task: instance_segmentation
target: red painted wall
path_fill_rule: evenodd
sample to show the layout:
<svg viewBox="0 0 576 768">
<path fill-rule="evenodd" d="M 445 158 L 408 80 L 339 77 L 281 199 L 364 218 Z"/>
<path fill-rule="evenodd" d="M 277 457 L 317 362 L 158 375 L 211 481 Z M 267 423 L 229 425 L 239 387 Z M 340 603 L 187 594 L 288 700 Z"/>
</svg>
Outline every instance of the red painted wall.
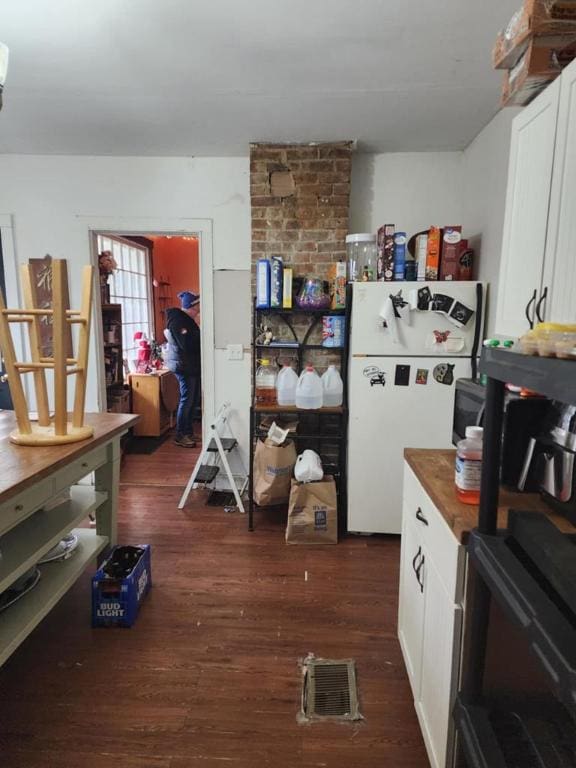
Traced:
<svg viewBox="0 0 576 768">
<path fill-rule="evenodd" d="M 153 279 L 159 282 L 164 281 L 169 282 L 171 286 L 162 288 L 163 293 L 170 293 L 171 301 L 163 301 L 159 299 L 161 288 L 154 288 L 154 304 L 156 339 L 160 343 L 164 343 L 163 330 L 165 326 L 162 310 L 172 306 L 180 306 L 177 294 L 182 291 L 187 290 L 198 293 L 200 285 L 198 238 L 156 236 L 149 237 L 154 243 L 152 258 L 152 271 Z"/>
</svg>

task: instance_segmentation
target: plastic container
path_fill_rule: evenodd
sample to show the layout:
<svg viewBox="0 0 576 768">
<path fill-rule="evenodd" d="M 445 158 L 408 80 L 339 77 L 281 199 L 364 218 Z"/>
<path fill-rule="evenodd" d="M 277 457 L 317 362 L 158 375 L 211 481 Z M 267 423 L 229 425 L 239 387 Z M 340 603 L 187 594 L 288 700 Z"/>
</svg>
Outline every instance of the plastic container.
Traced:
<svg viewBox="0 0 576 768">
<path fill-rule="evenodd" d="M 480 496 L 480 486 L 482 467 L 483 427 L 469 426 L 465 432 L 465 439 L 457 442 L 457 450 L 455 472 L 455 479 L 456 493 L 460 501 L 466 504 L 478 504 Z"/>
<path fill-rule="evenodd" d="M 269 406 L 276 405 L 277 401 L 276 396 L 276 380 L 277 376 L 275 367 L 271 361 L 267 359 L 260 360 L 260 365 L 256 372 L 255 381 L 255 400 L 257 405 Z"/>
<path fill-rule="evenodd" d="M 376 280 L 377 252 L 376 235 L 368 233 L 358 233 L 346 235 L 347 261 L 347 282 L 364 281 L 370 282 Z"/>
<path fill-rule="evenodd" d="M 298 381 L 295 400 L 297 408 L 309 410 L 321 408 L 323 403 L 323 388 L 321 379 L 313 367 L 309 364 L 301 374 Z"/>
<path fill-rule="evenodd" d="M 277 376 L 276 384 L 277 402 L 279 406 L 294 406 L 296 398 L 296 389 L 298 382 L 298 376 L 291 365 L 287 364 L 282 367 Z"/>
<path fill-rule="evenodd" d="M 337 407 L 342 405 L 343 399 L 343 382 L 339 372 L 335 365 L 330 365 L 321 378 L 323 389 L 323 407 Z"/>
</svg>

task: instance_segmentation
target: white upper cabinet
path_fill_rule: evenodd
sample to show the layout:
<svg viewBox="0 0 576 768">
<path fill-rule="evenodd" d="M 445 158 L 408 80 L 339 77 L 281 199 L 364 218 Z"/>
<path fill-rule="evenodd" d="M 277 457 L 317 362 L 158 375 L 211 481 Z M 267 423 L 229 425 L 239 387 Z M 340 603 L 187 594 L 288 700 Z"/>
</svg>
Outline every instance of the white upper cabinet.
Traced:
<svg viewBox="0 0 576 768">
<path fill-rule="evenodd" d="M 560 102 L 554 163 L 546 255 L 544 266 L 541 315 L 543 319 L 567 323 L 576 323 L 576 67 L 572 65 L 564 71 L 560 81 Z"/>
<path fill-rule="evenodd" d="M 508 181 L 496 320 L 496 332 L 503 335 L 521 336 L 535 319 L 535 309 L 541 295 L 543 267 L 546 244 L 560 87 L 560 79 L 557 79 L 514 119 L 512 129 Z"/>
</svg>

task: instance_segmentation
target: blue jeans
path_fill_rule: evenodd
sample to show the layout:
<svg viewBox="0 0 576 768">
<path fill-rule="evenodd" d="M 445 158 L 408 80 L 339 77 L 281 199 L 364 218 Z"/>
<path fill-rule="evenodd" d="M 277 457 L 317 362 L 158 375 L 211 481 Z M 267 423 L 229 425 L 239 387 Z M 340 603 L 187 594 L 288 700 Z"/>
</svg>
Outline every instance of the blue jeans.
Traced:
<svg viewBox="0 0 576 768">
<path fill-rule="evenodd" d="M 180 396 L 176 420 L 176 432 L 178 438 L 193 435 L 193 420 L 194 412 L 199 402 L 200 390 L 200 381 L 198 376 L 187 373 L 175 373 L 179 384 Z"/>
</svg>

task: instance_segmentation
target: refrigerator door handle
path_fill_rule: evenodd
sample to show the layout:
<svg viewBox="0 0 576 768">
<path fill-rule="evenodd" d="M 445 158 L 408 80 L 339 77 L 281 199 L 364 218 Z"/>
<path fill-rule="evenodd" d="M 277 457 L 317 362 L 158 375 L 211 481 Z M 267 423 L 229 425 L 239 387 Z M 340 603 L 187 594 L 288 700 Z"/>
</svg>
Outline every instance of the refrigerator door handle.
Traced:
<svg viewBox="0 0 576 768">
<path fill-rule="evenodd" d="M 423 523 L 424 525 L 428 526 L 429 524 L 428 520 L 427 520 L 422 511 L 420 507 L 418 507 L 416 512 L 415 515 L 416 519 Z"/>
</svg>

